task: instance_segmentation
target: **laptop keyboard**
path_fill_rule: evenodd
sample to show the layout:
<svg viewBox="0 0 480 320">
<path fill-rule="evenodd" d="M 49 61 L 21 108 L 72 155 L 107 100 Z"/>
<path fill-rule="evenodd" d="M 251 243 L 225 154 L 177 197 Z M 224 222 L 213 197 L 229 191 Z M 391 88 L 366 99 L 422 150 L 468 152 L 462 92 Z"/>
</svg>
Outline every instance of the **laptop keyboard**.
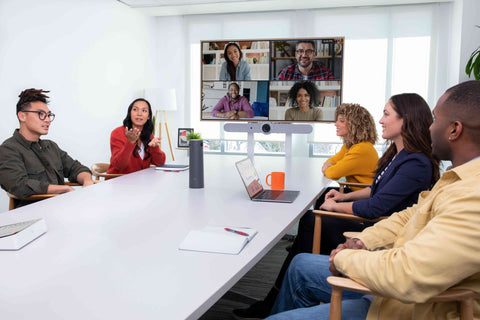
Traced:
<svg viewBox="0 0 480 320">
<path fill-rule="evenodd" d="M 275 190 L 265 189 L 262 193 L 255 197 L 258 199 L 276 199 L 283 196 L 283 191 L 281 190 Z"/>
</svg>

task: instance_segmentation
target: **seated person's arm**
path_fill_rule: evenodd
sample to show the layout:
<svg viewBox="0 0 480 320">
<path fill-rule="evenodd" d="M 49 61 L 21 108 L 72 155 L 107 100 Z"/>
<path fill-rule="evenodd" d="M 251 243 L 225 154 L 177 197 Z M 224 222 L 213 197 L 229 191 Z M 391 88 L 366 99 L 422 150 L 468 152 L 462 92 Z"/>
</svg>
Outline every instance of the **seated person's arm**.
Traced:
<svg viewBox="0 0 480 320">
<path fill-rule="evenodd" d="M 77 177 L 76 179 L 78 183 L 82 184 L 83 187 L 85 187 L 93 184 L 92 175 L 91 176 L 90 172 L 81 172 L 77 175 Z"/>
<path fill-rule="evenodd" d="M 373 156 L 365 151 L 362 147 L 357 144 L 352 146 L 351 146 L 347 153 L 346 145 L 344 145 L 338 154 L 340 156 L 335 155 L 330 159 L 334 160 L 330 162 L 335 165 L 332 165 L 326 168 L 325 169 L 324 175 L 330 179 L 337 180 L 343 177 L 349 176 L 360 173 L 366 173 L 364 168 L 363 163 L 368 162 L 372 159 Z M 373 160 L 377 161 L 378 159 Z M 372 176 L 373 179 L 373 173 Z"/>
<path fill-rule="evenodd" d="M 68 185 L 56 185 L 50 184 L 52 185 L 48 185 L 47 194 L 57 194 L 66 193 L 72 191 L 74 191 L 74 188 Z"/>
<path fill-rule="evenodd" d="M 149 142 L 150 151 L 152 159 L 152 163 L 157 166 L 165 164 L 166 158 L 166 157 L 165 153 L 161 150 L 160 145 L 161 147 L 161 138 L 154 138 Z"/>
<path fill-rule="evenodd" d="M 253 118 L 254 116 L 254 111 L 249 102 L 245 97 L 242 97 L 241 105 L 241 109 L 238 113 L 238 116 L 241 118 Z"/>
<path fill-rule="evenodd" d="M 293 115 L 292 108 L 290 108 L 286 110 L 285 115 L 285 120 L 292 121 L 294 121 L 295 120 Z"/>
<path fill-rule="evenodd" d="M 480 267 L 480 243 L 477 238 L 480 233 L 480 217 L 477 206 L 469 205 L 480 201 L 479 197 L 471 191 L 456 190 L 455 197 L 446 195 L 453 190 L 447 188 L 436 194 L 433 203 L 434 210 L 428 213 L 430 207 L 416 210 L 414 216 L 426 217 L 430 214 L 436 215 L 421 228 L 415 231 L 413 227 L 408 231 L 417 233 L 411 235 L 404 245 L 387 250 L 370 251 L 356 250 L 343 250 L 334 257 L 334 264 L 338 271 L 363 284 L 369 288 L 385 296 L 394 298 L 405 303 L 420 303 L 471 276 L 477 274 Z M 396 215 L 382 222 L 386 223 Z M 384 235 L 378 235 L 379 239 Z"/>
<path fill-rule="evenodd" d="M 220 112 L 221 111 L 217 112 L 215 116 L 218 117 L 223 118 L 234 119 L 236 115 L 235 112 L 236 111 Z M 212 114 L 213 116 L 213 111 Z M 237 118 L 238 120 L 238 115 Z"/>
<path fill-rule="evenodd" d="M 0 147 L 0 183 L 3 189 L 16 196 L 22 198 L 35 194 L 43 194 L 47 193 L 49 183 L 47 182 L 44 168 L 39 161 L 34 163 L 38 166 L 32 166 L 27 170 L 23 157 L 15 148 L 5 147 Z M 34 178 L 39 177 L 45 178 L 45 182 Z"/>
<path fill-rule="evenodd" d="M 127 129 L 123 130 L 123 128 L 119 137 L 118 132 L 112 131 L 110 142 L 111 154 L 110 165 L 120 171 L 125 169 L 129 165 L 131 156 L 135 147 L 135 143 L 129 142 L 126 136 Z"/>
<path fill-rule="evenodd" d="M 215 106 L 211 114 L 213 117 L 217 117 L 224 118 L 227 112 L 223 112 L 224 110 L 224 102 L 225 104 L 227 100 L 226 97 L 224 97 L 219 100 L 219 101 Z"/>
<path fill-rule="evenodd" d="M 331 190 L 326 194 L 325 198 L 325 202 L 321 205 L 320 209 L 324 210 L 344 213 L 353 214 L 353 201 L 364 199 L 368 199 L 370 196 L 371 190 L 370 186 L 353 192 L 347 193 L 341 193 L 336 190 Z"/>
<path fill-rule="evenodd" d="M 343 175 L 339 177 L 328 176 L 325 174 L 328 168 L 332 166 L 337 164 L 341 159 L 343 159 L 347 151 L 346 145 L 342 145 L 342 146 L 339 152 L 338 152 L 330 158 L 326 160 L 322 167 L 322 173 L 328 177 L 328 178 L 336 180 L 346 175 Z"/>
<path fill-rule="evenodd" d="M 387 219 L 382 220 L 376 223 L 372 226 L 365 229 L 357 236 L 370 250 L 374 250 L 388 248 L 392 248 L 395 241 L 400 233 L 413 215 L 416 213 L 417 205 L 414 205 L 399 212 L 393 214 Z"/>
<path fill-rule="evenodd" d="M 68 153 L 62 150 L 55 144 L 55 145 L 58 150 L 62 164 L 63 170 L 63 175 L 68 178 L 69 182 L 77 182 L 83 185 L 84 187 L 93 184 L 91 173 L 89 169 L 78 161 L 69 156 Z M 55 193 L 54 191 L 50 193 Z"/>
<path fill-rule="evenodd" d="M 400 210 L 414 203 L 418 200 L 418 194 L 422 191 L 428 189 L 431 179 L 431 168 L 430 163 L 415 158 L 407 161 L 399 166 L 397 170 L 385 184 L 371 197 L 367 199 L 356 201 L 352 208 L 355 215 L 366 218 L 371 219 L 390 214 L 396 211 Z M 400 209 L 395 208 L 402 207 Z"/>
<path fill-rule="evenodd" d="M 333 165 L 332 162 L 328 161 L 327 161 L 323 164 L 322 169 L 322 173 L 325 175 L 326 170 L 331 166 Z"/>
</svg>

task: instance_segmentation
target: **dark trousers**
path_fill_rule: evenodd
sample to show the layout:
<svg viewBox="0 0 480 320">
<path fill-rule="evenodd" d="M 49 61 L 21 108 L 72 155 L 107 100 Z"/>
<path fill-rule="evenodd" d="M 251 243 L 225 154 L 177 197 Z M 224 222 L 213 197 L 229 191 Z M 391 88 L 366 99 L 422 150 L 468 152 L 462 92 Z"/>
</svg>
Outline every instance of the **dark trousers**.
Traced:
<svg viewBox="0 0 480 320">
<path fill-rule="evenodd" d="M 346 241 L 343 235 L 343 232 L 348 231 L 361 231 L 367 227 L 373 225 L 373 223 L 366 223 L 327 217 L 322 217 L 321 236 L 321 246 L 320 253 L 327 255 L 340 244 Z M 314 222 L 315 214 L 309 209 L 299 221 L 298 232 L 291 249 L 283 264 L 279 274 L 275 282 L 275 288 L 280 289 L 285 274 L 294 256 L 300 253 L 311 253 L 313 246 Z M 317 202 L 314 208 L 318 208 L 322 203 L 326 193 L 333 188 L 327 188 Z"/>
</svg>

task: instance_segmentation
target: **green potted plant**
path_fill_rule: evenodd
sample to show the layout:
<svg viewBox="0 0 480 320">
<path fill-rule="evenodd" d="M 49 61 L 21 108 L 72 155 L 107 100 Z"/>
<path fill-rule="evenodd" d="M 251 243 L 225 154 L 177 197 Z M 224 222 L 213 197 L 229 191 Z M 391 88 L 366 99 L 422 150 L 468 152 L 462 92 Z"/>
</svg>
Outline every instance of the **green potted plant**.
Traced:
<svg viewBox="0 0 480 320">
<path fill-rule="evenodd" d="M 200 133 L 195 133 L 194 131 L 190 131 L 187 136 L 187 140 L 201 140 L 202 138 Z"/>
<path fill-rule="evenodd" d="M 281 55 L 281 56 L 286 57 L 290 56 L 290 54 L 287 50 L 290 46 L 290 44 L 288 42 L 284 41 L 275 41 L 274 43 L 274 47 L 280 51 Z"/>
<path fill-rule="evenodd" d="M 470 77 L 473 72 L 474 79 L 476 80 L 480 80 L 480 47 L 479 47 L 475 50 L 474 50 L 469 59 L 466 65 L 465 71 L 468 76 Z M 480 28 L 479 24 L 476 27 Z"/>
</svg>

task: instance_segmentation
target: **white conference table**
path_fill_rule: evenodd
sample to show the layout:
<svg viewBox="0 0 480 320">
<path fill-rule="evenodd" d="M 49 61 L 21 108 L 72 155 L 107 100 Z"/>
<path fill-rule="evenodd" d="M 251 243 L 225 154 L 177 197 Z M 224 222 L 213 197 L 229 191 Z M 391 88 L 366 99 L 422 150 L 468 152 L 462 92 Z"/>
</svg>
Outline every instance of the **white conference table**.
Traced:
<svg viewBox="0 0 480 320">
<path fill-rule="evenodd" d="M 286 189 L 301 190 L 298 197 L 293 204 L 256 202 L 250 200 L 233 163 L 245 157 L 233 156 L 205 155 L 205 189 L 189 189 L 189 172 L 162 172 L 151 168 L 117 178 L 5 213 L 0 214 L 0 225 L 37 218 L 45 218 L 48 232 L 18 251 L 0 251 L 0 310 L 2 319 L 197 319 L 206 311 L 270 250 L 312 204 L 329 182 L 321 173 L 322 159 L 307 159 L 293 158 L 286 163 L 284 158 L 270 157 L 254 157 L 261 180 L 272 171 L 286 171 Z M 208 226 L 245 226 L 257 229 L 260 233 L 237 255 L 232 255 L 183 251 L 178 250 L 178 246 L 190 230 Z"/>
</svg>

